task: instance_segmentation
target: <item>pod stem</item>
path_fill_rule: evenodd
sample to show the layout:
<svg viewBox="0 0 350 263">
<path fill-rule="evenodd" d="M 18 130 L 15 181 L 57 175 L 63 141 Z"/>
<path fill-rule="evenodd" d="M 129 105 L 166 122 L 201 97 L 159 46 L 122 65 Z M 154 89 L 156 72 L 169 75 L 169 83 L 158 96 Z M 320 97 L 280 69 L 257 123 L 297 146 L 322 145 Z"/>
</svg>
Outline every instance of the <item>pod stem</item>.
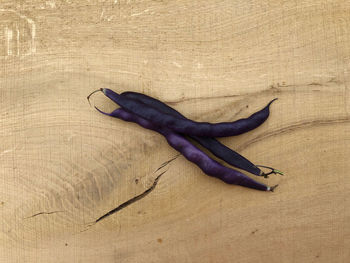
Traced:
<svg viewBox="0 0 350 263">
<path fill-rule="evenodd" d="M 284 175 L 284 173 L 283 172 L 271 167 L 266 166 L 262 165 L 255 165 L 258 167 L 262 167 L 268 169 L 272 170 L 271 171 L 267 173 L 261 172 L 263 173 L 259 176 L 263 176 L 264 178 L 268 178 L 268 175 L 273 174 L 277 174 Z"/>
<path fill-rule="evenodd" d="M 91 93 L 87 96 L 87 99 L 90 105 L 91 106 L 92 106 L 90 100 L 91 95 L 93 95 L 95 93 L 101 91 L 102 93 L 104 89 L 102 88 L 97 90 L 96 90 Z M 107 113 L 99 109 L 97 106 L 93 105 L 94 108 L 99 112 L 105 115 L 110 116 L 111 116 L 112 113 Z"/>
<path fill-rule="evenodd" d="M 103 89 L 102 88 L 97 90 L 96 90 L 92 92 L 87 96 L 87 100 L 88 100 L 90 107 L 91 105 L 90 98 L 93 94 L 101 91 L 102 93 Z"/>
</svg>

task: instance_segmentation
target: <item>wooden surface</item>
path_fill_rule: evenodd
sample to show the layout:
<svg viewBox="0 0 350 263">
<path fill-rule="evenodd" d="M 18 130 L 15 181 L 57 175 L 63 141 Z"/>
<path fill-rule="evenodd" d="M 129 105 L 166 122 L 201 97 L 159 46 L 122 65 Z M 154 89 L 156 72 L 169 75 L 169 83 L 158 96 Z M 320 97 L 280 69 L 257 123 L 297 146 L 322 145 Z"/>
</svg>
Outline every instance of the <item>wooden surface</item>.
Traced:
<svg viewBox="0 0 350 263">
<path fill-rule="evenodd" d="M 230 0 L 222 1 L 44 0 L 4 1 L 0 5 L 0 236 L 0 262 L 299 262 L 350 262 L 350 181 L 349 177 L 350 133 L 350 6 L 348 1 L 286 1 Z M 131 124 L 104 117 L 88 105 L 86 97 L 93 89 L 108 87 L 120 92 L 130 90 L 142 92 L 161 99 L 191 118 L 200 121 L 220 122 L 248 116 L 276 96 L 280 99 L 270 107 L 272 112 L 267 122 L 257 129 L 241 136 L 220 140 L 256 163 L 273 166 L 285 172 L 285 177 L 275 176 L 263 181 L 270 185 L 281 184 L 275 193 L 261 192 L 226 184 L 205 175 L 181 156 L 161 167 L 163 163 L 178 155 L 160 135 Z M 89 227 L 89 223 L 149 188 L 157 176 L 163 173 L 152 192 L 129 206 Z M 104 109 L 110 110 L 116 107 L 99 93 L 92 100 Z"/>
</svg>

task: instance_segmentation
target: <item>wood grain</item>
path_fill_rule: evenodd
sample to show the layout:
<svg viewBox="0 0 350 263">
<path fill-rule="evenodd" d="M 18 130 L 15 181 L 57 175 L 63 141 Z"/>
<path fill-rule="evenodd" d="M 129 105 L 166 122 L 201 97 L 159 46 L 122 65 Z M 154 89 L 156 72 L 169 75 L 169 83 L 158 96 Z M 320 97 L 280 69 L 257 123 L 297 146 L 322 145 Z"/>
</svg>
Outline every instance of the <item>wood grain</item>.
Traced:
<svg viewBox="0 0 350 263">
<path fill-rule="evenodd" d="M 350 134 L 350 4 L 346 1 L 256 1 L 217 0 L 213 1 L 59 0 L 5 1 L 0 4 L 0 199 L 0 262 L 277 262 L 347 262 L 350 257 L 350 182 L 349 178 Z M 267 122 L 252 132 L 220 140 L 258 164 L 270 165 L 286 172 L 284 177 L 272 176 L 266 183 L 280 185 L 275 193 L 266 193 L 226 184 L 204 175 L 198 168 L 177 154 L 160 135 L 130 123 L 125 123 L 100 115 L 89 106 L 85 96 L 101 86 L 119 91 L 132 90 L 158 97 L 194 120 L 217 122 L 249 116 L 273 98 L 278 97 Z M 94 224 L 90 223 L 150 188 L 151 192 Z M 100 94 L 93 97 L 93 102 L 110 111 L 115 106 Z"/>
</svg>

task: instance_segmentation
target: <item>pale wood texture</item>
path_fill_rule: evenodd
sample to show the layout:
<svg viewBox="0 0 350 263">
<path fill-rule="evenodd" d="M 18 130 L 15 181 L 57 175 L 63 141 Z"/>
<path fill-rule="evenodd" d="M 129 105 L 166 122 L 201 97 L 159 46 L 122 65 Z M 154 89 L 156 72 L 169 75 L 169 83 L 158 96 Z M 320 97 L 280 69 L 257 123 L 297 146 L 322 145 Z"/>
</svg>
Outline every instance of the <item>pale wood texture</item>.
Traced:
<svg viewBox="0 0 350 263">
<path fill-rule="evenodd" d="M 350 262 L 350 164 L 350 90 L 350 1 L 284 1 L 232 0 L 218 1 L 48 0 L 1 1 L 0 8 L 0 124 L 0 262 L 7 262 L 304 262 Z M 256 163 L 270 165 L 284 171 L 286 176 L 272 176 L 263 182 L 281 184 L 275 193 L 261 192 L 226 184 L 205 175 L 194 165 L 180 157 L 156 171 L 165 162 L 177 155 L 160 135 L 132 124 L 104 117 L 88 105 L 86 97 L 92 90 L 106 86 L 121 92 L 127 90 L 143 92 L 161 99 L 195 120 L 217 122 L 246 117 L 275 97 L 280 99 L 271 106 L 272 112 L 267 122 L 257 129 L 241 136 L 220 140 Z M 154 190 L 142 199 L 88 228 L 89 223 L 124 202 L 149 188 L 157 176 L 164 172 Z M 105 109 L 113 109 L 114 105 L 99 93 L 92 100 Z"/>
</svg>

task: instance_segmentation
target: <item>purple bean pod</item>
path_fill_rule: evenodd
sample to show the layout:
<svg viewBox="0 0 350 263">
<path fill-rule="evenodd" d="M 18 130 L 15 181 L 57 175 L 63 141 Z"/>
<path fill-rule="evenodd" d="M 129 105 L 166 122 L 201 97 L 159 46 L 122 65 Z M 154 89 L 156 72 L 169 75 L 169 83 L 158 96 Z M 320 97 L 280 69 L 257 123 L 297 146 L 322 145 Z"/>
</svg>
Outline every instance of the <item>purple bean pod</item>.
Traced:
<svg viewBox="0 0 350 263">
<path fill-rule="evenodd" d="M 232 122 L 211 123 L 205 122 L 195 122 L 191 120 L 178 117 L 161 111 L 151 106 L 136 100 L 130 99 L 111 90 L 103 88 L 101 90 L 105 95 L 124 109 L 145 119 L 151 121 L 157 120 L 157 125 L 164 127 L 167 127 L 179 133 L 190 135 L 206 137 L 221 137 L 238 135 L 254 129 L 263 123 L 269 117 L 269 108 L 271 104 L 275 99 L 271 101 L 268 105 L 261 110 L 253 114 L 249 117 Z"/>
<path fill-rule="evenodd" d="M 263 191 L 273 191 L 276 186 L 270 187 L 258 182 L 238 171 L 226 167 L 212 159 L 182 136 L 165 127 L 158 126 L 147 120 L 125 110 L 120 108 L 115 110 L 111 113 L 106 113 L 96 108 L 97 110 L 106 115 L 118 118 L 130 122 L 134 122 L 147 129 L 153 130 L 163 135 L 166 139 L 169 145 L 182 154 L 187 159 L 195 164 L 205 173 L 210 176 L 215 177 L 225 182 L 225 183 L 238 185 Z"/>
<path fill-rule="evenodd" d="M 214 138 L 209 137 L 205 137 L 195 136 L 189 136 L 196 141 L 202 146 L 209 150 L 213 154 L 217 157 L 223 160 L 227 163 L 235 167 L 246 171 L 258 176 L 263 176 L 267 177 L 264 172 L 243 156 L 226 146 Z M 123 96 L 125 96 L 131 99 L 138 100 L 144 103 L 148 106 L 152 106 L 157 109 L 164 112 L 178 117 L 184 119 L 188 119 L 176 110 L 168 105 L 157 99 L 144 94 L 135 92 L 128 91 L 120 94 Z"/>
</svg>

